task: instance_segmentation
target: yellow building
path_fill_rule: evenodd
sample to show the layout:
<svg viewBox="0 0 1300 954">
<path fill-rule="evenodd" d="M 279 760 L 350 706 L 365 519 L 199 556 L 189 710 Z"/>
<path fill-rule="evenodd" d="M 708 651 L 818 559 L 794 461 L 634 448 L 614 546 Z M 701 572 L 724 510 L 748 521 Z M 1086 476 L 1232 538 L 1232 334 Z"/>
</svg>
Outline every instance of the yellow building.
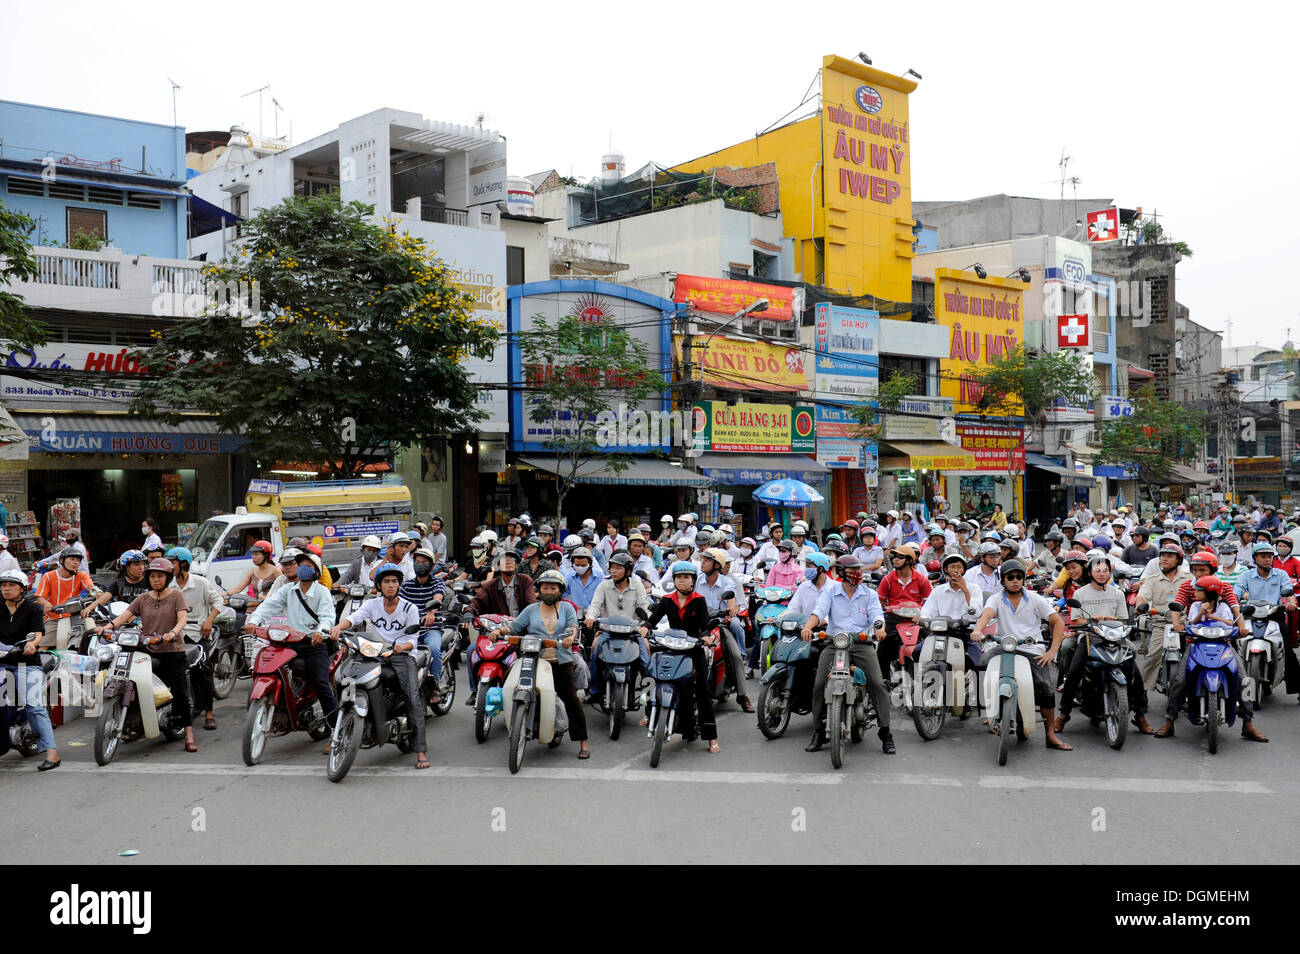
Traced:
<svg viewBox="0 0 1300 954">
<path fill-rule="evenodd" d="M 785 234 L 796 240 L 796 267 L 804 282 L 854 296 L 869 295 L 890 301 L 910 302 L 913 234 L 908 97 L 917 83 L 838 56 L 825 56 L 821 73 L 821 104 L 818 115 L 801 119 L 746 141 L 679 165 L 676 171 L 695 172 L 721 166 L 744 167 L 771 162 L 776 164 Z"/>
</svg>

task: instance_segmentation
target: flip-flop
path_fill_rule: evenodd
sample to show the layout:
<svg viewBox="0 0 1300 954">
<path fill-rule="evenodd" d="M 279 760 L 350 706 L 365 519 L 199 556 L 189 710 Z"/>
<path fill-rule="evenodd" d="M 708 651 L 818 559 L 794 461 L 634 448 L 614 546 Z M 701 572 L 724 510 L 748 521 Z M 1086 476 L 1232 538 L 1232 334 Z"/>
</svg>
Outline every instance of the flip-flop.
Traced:
<svg viewBox="0 0 1300 954">
<path fill-rule="evenodd" d="M 716 740 L 711 740 L 709 744 L 708 751 L 711 754 L 720 754 L 722 750 L 721 750 L 720 746 Z"/>
<path fill-rule="evenodd" d="M 1049 749 L 1052 749 L 1064 751 L 1068 751 L 1073 750 L 1073 746 L 1069 745 L 1070 744 L 1058 740 L 1054 742 L 1049 740 L 1046 744 Z"/>
<path fill-rule="evenodd" d="M 585 750 L 580 749 L 576 757 L 581 760 L 585 760 L 590 758 L 591 753 L 589 749 Z"/>
<path fill-rule="evenodd" d="M 418 770 L 429 769 L 432 763 L 426 759 L 418 759 L 414 767 Z"/>
</svg>

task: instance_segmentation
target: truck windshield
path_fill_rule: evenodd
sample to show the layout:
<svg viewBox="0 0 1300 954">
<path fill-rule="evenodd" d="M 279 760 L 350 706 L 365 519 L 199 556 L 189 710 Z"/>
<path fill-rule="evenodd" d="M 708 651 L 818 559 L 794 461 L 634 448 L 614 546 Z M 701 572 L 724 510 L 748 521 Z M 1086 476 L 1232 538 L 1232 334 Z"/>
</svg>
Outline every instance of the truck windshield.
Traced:
<svg viewBox="0 0 1300 954">
<path fill-rule="evenodd" d="M 209 520 L 203 523 L 191 537 L 186 547 L 191 550 L 196 562 L 204 560 L 220 538 L 227 526 L 226 522 Z"/>
</svg>

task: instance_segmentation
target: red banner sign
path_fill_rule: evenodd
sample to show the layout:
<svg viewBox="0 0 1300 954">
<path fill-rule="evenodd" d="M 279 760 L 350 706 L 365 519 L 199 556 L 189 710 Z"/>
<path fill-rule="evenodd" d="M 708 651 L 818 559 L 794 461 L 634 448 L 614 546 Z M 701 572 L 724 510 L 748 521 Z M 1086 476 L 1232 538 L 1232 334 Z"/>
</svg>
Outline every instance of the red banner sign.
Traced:
<svg viewBox="0 0 1300 954">
<path fill-rule="evenodd" d="M 1022 430 L 991 426 L 958 424 L 957 428 L 962 448 L 974 454 L 976 461 L 975 470 L 993 472 L 1023 472 L 1025 468 L 1025 450 Z"/>
<path fill-rule="evenodd" d="M 699 311 L 722 314 L 735 314 L 762 298 L 769 299 L 769 308 L 755 315 L 755 320 L 789 321 L 793 319 L 793 303 L 794 289 L 780 286 L 771 286 L 758 283 L 679 274 L 675 280 L 674 301 L 688 303 Z"/>
</svg>

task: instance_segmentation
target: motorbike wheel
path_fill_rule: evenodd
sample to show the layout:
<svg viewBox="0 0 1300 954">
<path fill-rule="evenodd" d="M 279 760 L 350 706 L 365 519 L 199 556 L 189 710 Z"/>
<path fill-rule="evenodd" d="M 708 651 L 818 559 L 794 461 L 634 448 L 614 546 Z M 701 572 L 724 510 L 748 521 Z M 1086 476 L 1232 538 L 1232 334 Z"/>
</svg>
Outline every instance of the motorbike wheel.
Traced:
<svg viewBox="0 0 1300 954">
<path fill-rule="evenodd" d="M 1207 711 L 1205 719 L 1206 723 L 1208 750 L 1210 754 L 1216 754 L 1218 749 L 1219 705 L 1222 695 L 1222 690 L 1217 690 L 1213 697 L 1204 697 Z"/>
<path fill-rule="evenodd" d="M 487 714 L 486 707 L 487 693 L 492 684 L 480 685 L 475 701 L 474 713 L 475 717 L 474 733 L 476 741 L 481 744 L 485 742 L 488 738 L 492 727 L 493 717 Z"/>
<path fill-rule="evenodd" d="M 346 709 L 339 713 L 336 741 L 332 742 L 328 759 L 327 770 L 328 778 L 334 782 L 342 781 L 348 772 L 359 750 L 363 727 L 355 708 L 349 705 Z"/>
<path fill-rule="evenodd" d="M 120 696 L 115 696 L 105 702 L 96 722 L 94 738 L 94 754 L 97 764 L 101 766 L 107 765 L 112 761 L 119 743 L 122 726 L 125 720 L 126 711 Z"/>
<path fill-rule="evenodd" d="M 918 733 L 923 739 L 928 741 L 936 739 L 940 736 L 946 719 L 947 709 L 945 705 L 941 704 L 936 706 L 922 704 L 915 705 L 912 709 L 912 717 Z M 938 671 L 928 668 L 922 674 L 922 697 L 924 701 L 924 679 L 926 674 Z"/>
<path fill-rule="evenodd" d="M 1251 660 L 1246 669 L 1244 683 L 1246 679 L 1250 680 L 1251 690 L 1251 697 L 1250 702 L 1257 706 L 1261 703 L 1264 695 L 1262 689 L 1264 685 L 1263 664 L 1259 654 L 1253 654 Z"/>
<path fill-rule="evenodd" d="M 790 701 L 785 686 L 773 681 L 764 686 L 762 693 L 760 693 L 756 709 L 758 727 L 766 739 L 774 740 L 782 737 L 787 729 L 791 718 Z"/>
<path fill-rule="evenodd" d="M 650 756 L 650 765 L 653 769 L 659 764 L 664 743 L 666 739 L 668 715 L 665 710 L 660 709 L 657 714 Z"/>
<path fill-rule="evenodd" d="M 828 724 L 830 735 L 831 759 L 833 768 L 838 769 L 842 768 L 845 743 L 845 701 L 843 696 L 835 696 L 832 700 L 829 711 Z"/>
<path fill-rule="evenodd" d="M 1011 724 L 1014 705 L 1012 700 L 1002 699 L 1001 703 L 1002 707 L 1000 718 L 997 760 L 999 766 L 1005 766 L 1007 759 L 1010 737 L 1012 731 Z"/>
<path fill-rule="evenodd" d="M 38 740 L 34 737 L 30 737 L 23 742 L 20 748 L 21 755 L 25 758 L 29 758 L 39 753 L 41 750 Z"/>
<path fill-rule="evenodd" d="M 1105 718 L 1105 728 L 1108 745 L 1113 749 L 1117 750 L 1123 747 L 1126 738 L 1129 711 L 1126 697 L 1122 694 L 1118 685 L 1110 683 L 1107 688 L 1107 706 L 1108 712 Z"/>
<path fill-rule="evenodd" d="M 611 740 L 617 740 L 620 736 L 625 716 L 627 684 L 610 680 L 607 684 L 606 695 L 609 725 L 609 736 Z"/>
<path fill-rule="evenodd" d="M 165 738 L 169 741 L 175 742 L 183 740 L 185 736 L 185 731 L 184 727 L 176 726 L 171 723 L 169 715 L 165 713 L 160 712 L 159 717 L 163 734 Z"/>
<path fill-rule="evenodd" d="M 242 757 L 245 764 L 251 766 L 259 763 L 264 752 L 271 722 L 274 716 L 274 703 L 270 697 L 263 696 L 250 705 L 247 711 L 242 734 Z"/>
<path fill-rule="evenodd" d="M 527 743 L 527 728 L 531 714 L 531 704 L 524 704 L 514 706 L 509 734 L 509 767 L 511 774 L 516 774 L 522 765 Z"/>
<path fill-rule="evenodd" d="M 444 662 L 438 687 L 440 695 L 440 702 L 429 707 L 435 716 L 442 717 L 450 712 L 453 704 L 456 690 L 456 681 L 455 672 L 449 660 Z"/>
<path fill-rule="evenodd" d="M 213 696 L 219 700 L 224 700 L 233 692 L 238 676 L 238 662 L 232 649 L 227 648 L 218 653 L 212 667 L 213 685 Z"/>
</svg>

